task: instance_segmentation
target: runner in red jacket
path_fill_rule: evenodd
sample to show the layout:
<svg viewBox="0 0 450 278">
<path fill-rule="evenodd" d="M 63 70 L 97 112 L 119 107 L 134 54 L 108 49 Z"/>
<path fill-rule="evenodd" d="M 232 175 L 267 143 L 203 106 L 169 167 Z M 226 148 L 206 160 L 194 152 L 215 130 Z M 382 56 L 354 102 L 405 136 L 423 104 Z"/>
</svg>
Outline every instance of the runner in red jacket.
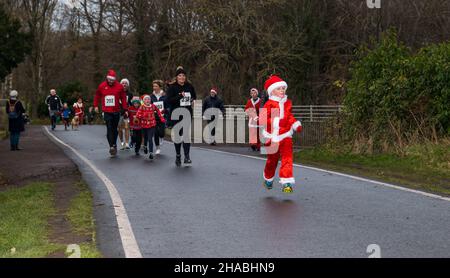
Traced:
<svg viewBox="0 0 450 278">
<path fill-rule="evenodd" d="M 110 154 L 114 157 L 117 153 L 118 126 L 122 105 L 123 111 L 127 116 L 128 105 L 127 102 L 126 93 L 122 85 L 116 81 L 116 74 L 114 70 L 109 70 L 105 81 L 100 84 L 95 94 L 94 102 L 95 112 L 98 114 L 100 102 L 101 104 L 107 128 L 107 137 L 110 148 Z"/>
</svg>

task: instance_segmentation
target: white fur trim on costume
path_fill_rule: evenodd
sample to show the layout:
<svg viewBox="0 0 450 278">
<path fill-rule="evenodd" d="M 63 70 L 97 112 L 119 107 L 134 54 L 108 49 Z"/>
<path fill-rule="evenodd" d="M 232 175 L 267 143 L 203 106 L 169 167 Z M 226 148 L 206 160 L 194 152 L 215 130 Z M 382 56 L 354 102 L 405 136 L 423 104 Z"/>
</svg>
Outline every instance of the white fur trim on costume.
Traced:
<svg viewBox="0 0 450 278">
<path fill-rule="evenodd" d="M 252 98 L 251 101 L 254 107 L 257 105 L 255 104 L 257 104 L 260 102 L 260 98 L 258 98 L 255 102 Z"/>
<path fill-rule="evenodd" d="M 295 178 L 291 177 L 293 178 L 280 178 L 280 183 L 283 184 L 288 184 L 286 183 L 294 184 L 295 182 Z"/>
<path fill-rule="evenodd" d="M 292 128 L 294 131 L 298 129 L 298 127 L 302 126 L 301 122 L 299 121 L 295 122 L 292 126 Z"/>
<path fill-rule="evenodd" d="M 272 93 L 275 89 L 283 86 L 288 87 L 287 83 L 284 81 L 279 81 L 281 82 L 277 82 L 269 86 L 269 89 L 268 87 L 267 91 L 269 95 L 270 97 Z"/>
<path fill-rule="evenodd" d="M 274 178 L 273 176 L 271 179 L 266 178 L 264 173 L 263 172 L 263 176 L 266 181 L 271 182 L 275 179 Z"/>
<path fill-rule="evenodd" d="M 117 77 L 112 76 L 109 76 L 108 74 L 107 79 L 114 80 L 115 82 L 116 78 Z"/>
<path fill-rule="evenodd" d="M 289 138 L 291 138 L 293 134 L 292 129 L 289 131 L 283 134 L 279 135 L 278 134 L 274 132 L 272 134 L 268 133 L 264 128 L 263 132 L 263 136 L 268 139 L 270 139 L 275 143 L 280 142 L 284 139 Z"/>
<path fill-rule="evenodd" d="M 270 96 L 269 99 L 277 102 L 283 103 L 287 101 L 287 95 L 284 95 L 286 96 L 282 98 L 274 96 Z"/>
</svg>

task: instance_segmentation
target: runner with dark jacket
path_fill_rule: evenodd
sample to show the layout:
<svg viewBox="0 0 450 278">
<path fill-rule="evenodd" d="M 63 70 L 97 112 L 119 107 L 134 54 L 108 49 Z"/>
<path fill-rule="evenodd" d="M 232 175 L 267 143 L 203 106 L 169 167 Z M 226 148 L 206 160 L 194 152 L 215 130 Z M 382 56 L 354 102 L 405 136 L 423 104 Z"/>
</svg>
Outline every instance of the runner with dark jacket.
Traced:
<svg viewBox="0 0 450 278">
<path fill-rule="evenodd" d="M 56 94 L 56 90 L 52 89 L 51 91 L 50 89 L 50 95 L 47 96 L 45 102 L 48 107 L 50 119 L 51 119 L 51 124 L 52 130 L 55 130 L 57 117 L 62 110 L 63 108 L 62 102 L 60 97 Z"/>
<path fill-rule="evenodd" d="M 193 102 L 196 98 L 196 93 L 194 88 L 187 80 L 185 71 L 182 67 L 178 67 L 176 73 L 176 82 L 169 87 L 167 94 L 167 103 L 170 105 L 172 116 L 176 109 L 186 109 L 190 115 L 189 124 L 191 124 L 192 114 L 192 106 Z M 183 145 L 184 153 L 185 157 L 184 162 L 185 166 L 189 166 L 193 163 L 190 158 L 190 143 L 186 142 L 185 143 L 183 139 L 182 143 L 174 143 L 176 151 L 176 164 L 178 167 L 181 166 L 181 145 Z M 174 126 L 182 120 L 182 116 L 178 119 L 172 119 Z M 184 127 L 179 135 L 183 137 Z"/>
<path fill-rule="evenodd" d="M 124 88 L 116 79 L 116 74 L 113 70 L 109 70 L 108 74 L 105 81 L 99 85 L 95 95 L 94 102 L 95 112 L 99 114 L 99 105 L 101 105 L 107 128 L 107 137 L 110 148 L 110 152 L 111 156 L 115 156 L 117 153 L 117 148 L 118 126 L 121 114 L 121 108 L 126 117 L 128 117 L 128 109 L 126 93 L 125 94 Z"/>
<path fill-rule="evenodd" d="M 206 97 L 203 103 L 202 110 L 202 114 L 203 116 L 206 110 L 211 108 L 215 108 L 219 109 L 222 113 L 222 116 L 225 112 L 225 110 L 223 100 L 219 97 L 217 96 L 218 92 L 218 88 L 212 88 L 210 91 L 210 96 Z M 216 145 L 215 138 L 215 128 L 216 127 L 212 128 L 211 133 L 212 137 L 210 139 L 210 144 L 212 145 Z M 208 124 L 209 124 L 215 120 L 215 118 L 219 116 L 216 112 L 215 114 L 211 115 L 211 119 L 207 120 Z"/>
</svg>

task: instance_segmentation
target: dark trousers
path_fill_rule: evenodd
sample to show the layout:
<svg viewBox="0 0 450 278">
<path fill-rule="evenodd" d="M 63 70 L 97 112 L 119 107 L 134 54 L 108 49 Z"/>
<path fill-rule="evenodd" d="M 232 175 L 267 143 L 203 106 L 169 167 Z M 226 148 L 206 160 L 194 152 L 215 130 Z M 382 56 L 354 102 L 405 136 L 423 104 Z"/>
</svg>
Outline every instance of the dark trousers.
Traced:
<svg viewBox="0 0 450 278">
<path fill-rule="evenodd" d="M 50 110 L 49 114 L 50 112 L 51 125 L 52 129 L 55 129 L 56 128 L 57 116 L 58 111 L 54 110 Z"/>
<path fill-rule="evenodd" d="M 104 115 L 104 119 L 106 123 L 107 131 L 107 136 L 108 142 L 110 147 L 115 147 L 117 143 L 118 133 L 118 125 L 120 117 L 120 113 L 106 113 L 105 111 Z"/>
<path fill-rule="evenodd" d="M 190 143 L 185 143 L 184 141 L 181 143 L 174 143 L 176 152 L 176 155 L 179 156 L 181 155 L 181 146 L 183 146 L 184 153 L 185 157 L 189 157 L 190 153 L 190 149 L 191 145 Z M 180 132 L 180 136 L 183 137 L 184 131 L 184 129 L 181 129 Z"/>
<path fill-rule="evenodd" d="M 135 148 L 135 152 L 138 153 L 140 150 L 142 142 L 142 130 L 131 130 L 131 138 L 133 145 L 134 143 Z"/>
<path fill-rule="evenodd" d="M 11 147 L 17 147 L 19 143 L 20 133 L 21 132 L 10 132 L 10 143 Z"/>
<path fill-rule="evenodd" d="M 142 130 L 144 134 L 144 146 L 148 146 L 148 149 L 150 153 L 153 153 L 153 139 L 155 135 L 155 127 L 151 127 L 153 128 L 145 128 Z"/>
</svg>

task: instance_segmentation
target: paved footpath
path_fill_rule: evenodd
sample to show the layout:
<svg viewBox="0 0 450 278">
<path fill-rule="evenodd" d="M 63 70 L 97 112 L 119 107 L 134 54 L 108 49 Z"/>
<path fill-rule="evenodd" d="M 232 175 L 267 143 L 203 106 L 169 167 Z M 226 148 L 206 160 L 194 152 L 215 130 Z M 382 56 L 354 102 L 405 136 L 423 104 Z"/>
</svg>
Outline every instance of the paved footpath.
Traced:
<svg viewBox="0 0 450 278">
<path fill-rule="evenodd" d="M 368 257 L 367 248 L 371 243 L 379 245 L 382 257 L 450 257 L 450 201 L 388 187 L 370 182 L 315 170 L 295 167 L 294 172 L 298 184 L 293 195 L 283 195 L 278 184 L 271 192 L 262 187 L 262 171 L 265 164 L 262 160 L 193 147 L 191 154 L 193 168 L 175 168 L 174 146 L 166 141 L 162 147 L 162 155 L 151 163 L 145 156 L 136 158 L 133 151 L 119 151 L 119 157 L 109 158 L 105 126 L 82 126 L 79 131 L 56 131 L 51 133 L 73 148 L 90 162 L 112 182 L 121 198 L 139 249 L 143 257 L 349 257 Z M 113 213 L 96 214 L 97 221 L 103 228 L 99 228 L 100 248 L 107 251 L 107 256 L 124 256 L 119 237 L 102 235 L 117 224 Z M 98 179 L 93 178 L 88 181 L 94 189 L 94 195 L 108 196 L 105 185 Z M 82 172 L 90 171 L 78 160 Z M 84 175 L 92 178 L 93 173 Z"/>
</svg>

